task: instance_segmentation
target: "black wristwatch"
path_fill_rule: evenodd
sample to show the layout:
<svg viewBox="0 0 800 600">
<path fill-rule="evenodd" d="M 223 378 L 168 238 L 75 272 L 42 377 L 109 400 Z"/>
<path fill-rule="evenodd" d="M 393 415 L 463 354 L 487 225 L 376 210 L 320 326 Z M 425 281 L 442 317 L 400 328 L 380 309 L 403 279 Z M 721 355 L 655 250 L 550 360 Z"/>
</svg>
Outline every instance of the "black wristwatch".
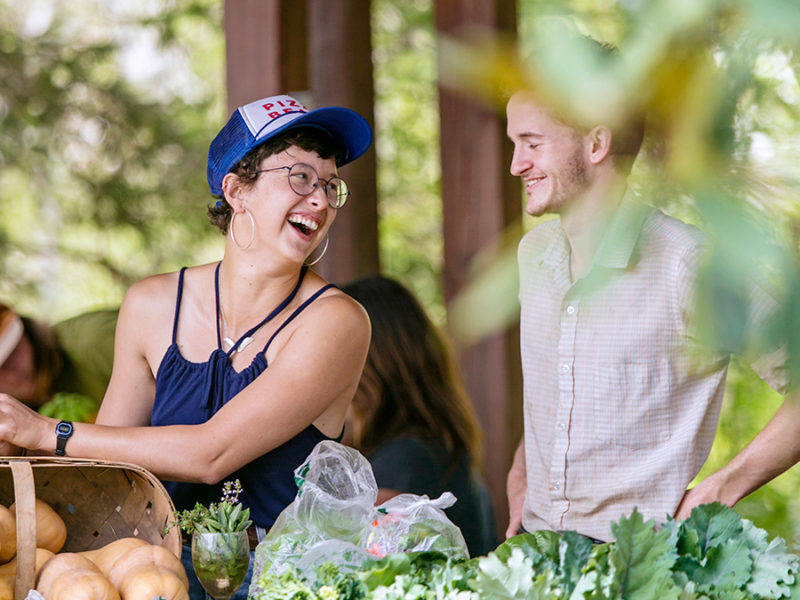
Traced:
<svg viewBox="0 0 800 600">
<path fill-rule="evenodd" d="M 69 438 L 72 434 L 74 429 L 72 422 L 62 420 L 56 425 L 57 441 L 55 454 L 59 456 L 64 456 L 66 443 Z"/>
</svg>

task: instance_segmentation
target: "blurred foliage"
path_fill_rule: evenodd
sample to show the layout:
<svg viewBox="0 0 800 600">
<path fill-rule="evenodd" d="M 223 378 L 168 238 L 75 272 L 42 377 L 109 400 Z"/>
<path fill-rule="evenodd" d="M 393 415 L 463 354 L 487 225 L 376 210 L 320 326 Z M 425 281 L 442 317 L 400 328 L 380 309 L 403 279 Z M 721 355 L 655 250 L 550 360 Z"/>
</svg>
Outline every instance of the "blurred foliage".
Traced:
<svg viewBox="0 0 800 600">
<path fill-rule="evenodd" d="M 97 401 L 77 393 L 59 392 L 53 395 L 52 399 L 40 407 L 38 412 L 43 415 L 61 420 L 76 422 L 94 423 L 99 409 L 99 405 Z"/>
<path fill-rule="evenodd" d="M 468 42 L 443 39 L 443 82 L 503 112 L 509 94 L 526 88 L 557 108 L 561 117 L 577 125 L 615 124 L 642 113 L 648 116 L 648 136 L 630 179 L 631 186 L 644 200 L 708 232 L 716 247 L 699 285 L 699 310 L 706 340 L 742 354 L 787 344 L 793 379 L 800 380 L 800 273 L 796 259 L 800 229 L 800 167 L 795 156 L 800 148 L 800 37 L 800 4 L 790 0 L 519 0 L 519 40 L 477 38 Z M 781 399 L 738 360 L 731 369 L 719 436 L 703 473 L 721 467 L 767 423 Z M 508 283 L 497 280 L 513 277 L 507 258 L 515 253 L 517 238 L 495 252 L 495 257 L 449 309 L 457 335 L 466 340 L 479 338 L 498 325 L 479 317 L 511 303 Z M 739 504 L 743 513 L 775 534 L 797 540 L 800 500 L 796 500 L 800 474 L 797 467 Z M 750 337 L 744 329 L 748 313 L 749 288 L 754 280 L 768 284 L 782 307 L 773 322 Z M 616 45 L 620 53 L 611 57 L 601 54 L 584 36 Z"/>
<path fill-rule="evenodd" d="M 221 4 L 213 0 L 142 1 L 137 3 L 92 1 L 68 2 L 40 0 L 24 3 L 0 0 L 0 127 L 0 294 L 25 313 L 54 320 L 97 306 L 118 304 L 125 289 L 138 278 L 202 259 L 218 241 L 204 214 L 210 197 L 203 179 L 208 140 L 214 133 L 208 126 L 221 120 L 224 81 L 216 74 L 222 72 Z"/>
<path fill-rule="evenodd" d="M 443 251 L 440 182 L 438 94 L 436 84 L 436 55 L 432 0 L 416 0 L 400 3 L 389 0 L 373 0 L 372 12 L 377 168 L 379 196 L 379 229 L 382 271 L 406 283 L 427 307 L 433 319 L 440 324 L 444 322 L 441 276 Z"/>
</svg>

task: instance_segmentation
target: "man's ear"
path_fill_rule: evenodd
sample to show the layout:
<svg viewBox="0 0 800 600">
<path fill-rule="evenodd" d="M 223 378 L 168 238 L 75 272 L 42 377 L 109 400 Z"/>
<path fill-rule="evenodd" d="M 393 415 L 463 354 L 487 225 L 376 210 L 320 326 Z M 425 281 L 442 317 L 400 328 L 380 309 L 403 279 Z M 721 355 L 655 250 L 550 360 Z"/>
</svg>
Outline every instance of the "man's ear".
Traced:
<svg viewBox="0 0 800 600">
<path fill-rule="evenodd" d="M 587 135 L 589 156 L 588 154 L 589 161 L 593 164 L 598 164 L 608 157 L 611 153 L 612 133 L 608 126 L 600 125 L 593 128 Z"/>
</svg>

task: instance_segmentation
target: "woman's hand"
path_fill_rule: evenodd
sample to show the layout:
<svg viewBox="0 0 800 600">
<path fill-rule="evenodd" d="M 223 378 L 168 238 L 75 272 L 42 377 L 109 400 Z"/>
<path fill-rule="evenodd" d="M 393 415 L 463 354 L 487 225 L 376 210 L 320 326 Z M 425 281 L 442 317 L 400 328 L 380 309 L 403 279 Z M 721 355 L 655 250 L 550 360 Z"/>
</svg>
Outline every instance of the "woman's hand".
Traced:
<svg viewBox="0 0 800 600">
<path fill-rule="evenodd" d="M 43 449 L 49 422 L 54 420 L 39 414 L 24 404 L 9 395 L 0 393 L 0 450 L 5 455 L 19 455 L 19 448 Z"/>
</svg>

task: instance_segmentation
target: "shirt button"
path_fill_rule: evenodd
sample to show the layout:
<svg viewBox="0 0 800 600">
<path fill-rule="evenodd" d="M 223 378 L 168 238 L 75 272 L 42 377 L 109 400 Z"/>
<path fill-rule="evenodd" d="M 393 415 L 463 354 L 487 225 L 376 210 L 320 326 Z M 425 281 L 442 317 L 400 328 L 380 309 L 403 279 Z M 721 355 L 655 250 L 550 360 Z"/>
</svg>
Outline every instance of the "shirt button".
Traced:
<svg viewBox="0 0 800 600">
<path fill-rule="evenodd" d="M 564 430 L 565 432 L 566 427 L 564 423 L 558 423 L 557 426 L 558 430 L 563 432 Z"/>
<path fill-rule="evenodd" d="M 568 364 L 562 364 L 560 367 L 561 372 L 566 373 L 568 373 L 570 370 L 570 365 Z"/>
<path fill-rule="evenodd" d="M 557 491 L 560 490 L 561 486 L 561 482 L 559 481 L 554 481 L 552 485 L 553 489 Z"/>
<path fill-rule="evenodd" d="M 572 305 L 568 305 L 566 309 L 567 314 L 571 315 L 575 313 L 576 312 L 576 308 Z"/>
</svg>

